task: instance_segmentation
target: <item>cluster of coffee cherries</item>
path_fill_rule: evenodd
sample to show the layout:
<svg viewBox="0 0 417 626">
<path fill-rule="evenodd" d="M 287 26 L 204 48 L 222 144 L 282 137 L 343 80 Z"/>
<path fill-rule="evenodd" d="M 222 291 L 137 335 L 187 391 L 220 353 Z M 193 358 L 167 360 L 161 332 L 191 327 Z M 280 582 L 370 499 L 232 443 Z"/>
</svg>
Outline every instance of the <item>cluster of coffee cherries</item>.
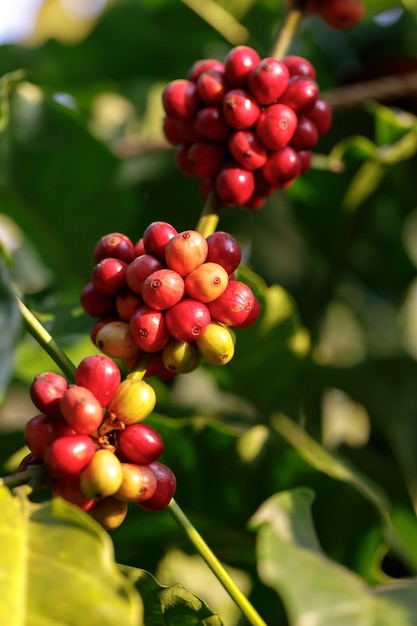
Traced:
<svg viewBox="0 0 417 626">
<path fill-rule="evenodd" d="M 95 245 L 93 253 L 95 263 L 90 280 L 81 291 L 80 300 L 86 313 L 96 319 L 91 332 L 92 341 L 103 353 L 112 358 L 121 359 L 129 371 L 141 361 L 146 360 L 145 377 L 155 375 L 166 379 L 195 370 L 202 358 L 212 365 L 224 365 L 233 358 L 235 337 L 232 328 L 248 326 L 255 322 L 260 312 L 259 302 L 248 285 L 236 279 L 234 272 L 241 261 L 241 250 L 237 241 L 227 232 L 218 231 L 206 237 L 194 230 L 177 231 L 171 224 L 161 221 L 151 222 L 136 245 L 123 233 L 111 233 L 102 237 Z"/>
<path fill-rule="evenodd" d="M 353 27 L 363 19 L 365 12 L 365 6 L 363 0 L 307 0 L 305 10 L 306 14 L 312 13 L 316 13 L 330 26 L 338 30 L 345 30 Z"/>
<path fill-rule="evenodd" d="M 19 471 L 25 471 L 31 466 L 43 466 L 42 486 L 52 485 L 52 496 L 59 496 L 88 512 L 106 529 L 111 530 L 119 526 L 126 516 L 129 502 L 151 511 L 159 511 L 167 506 L 175 492 L 176 478 L 171 469 L 159 461 L 164 446 L 161 434 L 143 421 L 153 411 L 156 401 L 155 392 L 149 384 L 133 375 L 122 380 L 119 368 L 112 359 L 102 354 L 93 354 L 84 358 L 77 367 L 74 384 L 69 384 L 64 376 L 53 372 L 46 372 L 35 377 L 29 390 L 32 402 L 40 413 L 29 419 L 24 430 L 24 437 L 30 452 L 20 463 Z"/>
<path fill-rule="evenodd" d="M 252 47 L 241 45 L 230 50 L 222 63 L 214 58 L 195 61 L 184 78 L 173 80 L 164 88 L 162 102 L 165 113 L 163 128 L 166 139 L 175 146 L 175 158 L 180 171 L 188 176 L 199 178 L 201 196 L 206 197 L 214 189 L 224 206 L 240 205 L 254 211 L 262 207 L 266 198 L 276 190 L 287 187 L 311 167 L 311 152 L 321 136 L 329 130 L 333 113 L 327 102 L 321 97 L 314 66 L 303 57 L 292 55 L 279 60 L 271 57 L 261 58 Z"/>
</svg>

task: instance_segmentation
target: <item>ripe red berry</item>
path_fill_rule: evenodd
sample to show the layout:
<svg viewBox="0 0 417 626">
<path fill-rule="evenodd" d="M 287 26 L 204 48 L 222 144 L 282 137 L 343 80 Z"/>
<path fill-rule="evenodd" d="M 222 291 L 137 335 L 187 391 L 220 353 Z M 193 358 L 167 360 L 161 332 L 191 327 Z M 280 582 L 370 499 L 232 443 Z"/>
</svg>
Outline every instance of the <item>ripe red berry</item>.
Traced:
<svg viewBox="0 0 417 626">
<path fill-rule="evenodd" d="M 187 154 L 188 165 L 191 167 L 191 171 L 194 176 L 205 177 L 211 177 L 216 175 L 225 159 L 227 155 L 226 147 L 222 143 L 211 141 L 205 139 L 201 139 L 192 143 L 189 148 Z"/>
<path fill-rule="evenodd" d="M 251 312 L 255 299 L 254 295 L 249 286 L 240 281 L 230 280 L 224 292 L 215 300 L 207 305 L 212 318 L 228 326 L 238 326 L 244 322 Z"/>
<path fill-rule="evenodd" d="M 252 127 L 256 122 L 260 114 L 260 108 L 255 98 L 247 90 L 241 89 L 232 89 L 226 93 L 223 100 L 222 109 L 224 117 L 228 125 L 235 129 L 240 130 Z"/>
<path fill-rule="evenodd" d="M 223 266 L 227 273 L 229 275 L 234 272 L 239 265 L 241 260 L 241 250 L 239 245 L 235 238 L 227 232 L 221 231 L 216 231 L 206 238 L 208 247 L 207 261 L 217 263 Z"/>
<path fill-rule="evenodd" d="M 238 328 L 243 328 L 248 327 L 252 325 L 256 322 L 260 315 L 261 311 L 261 306 L 259 301 L 255 296 L 251 310 L 249 314 L 244 321 L 236 326 Z"/>
<path fill-rule="evenodd" d="M 144 304 L 143 299 L 137 293 L 133 292 L 130 288 L 126 287 L 117 295 L 116 300 L 116 309 L 119 316 L 122 321 L 130 321 L 131 316 L 138 307 Z M 95 343 L 94 339 L 92 343 Z"/>
<path fill-rule="evenodd" d="M 185 292 L 188 297 L 204 303 L 210 302 L 216 299 L 226 289 L 228 282 L 228 275 L 225 269 L 217 263 L 209 262 L 205 262 L 188 274 L 185 279 Z"/>
<path fill-rule="evenodd" d="M 270 150 L 276 150 L 282 148 L 290 142 L 295 132 L 297 125 L 297 116 L 292 107 L 285 104 L 278 103 L 265 108 L 260 115 L 256 127 L 256 133 L 261 142 Z"/>
<path fill-rule="evenodd" d="M 126 281 L 131 290 L 140 295 L 141 295 L 143 283 L 148 276 L 155 271 L 165 267 L 164 263 L 159 259 L 149 254 L 145 254 L 138 257 L 131 262 L 127 268 L 126 273 Z"/>
<path fill-rule="evenodd" d="M 324 21 L 335 29 L 344 30 L 351 28 L 361 21 L 365 13 L 365 6 L 362 0 L 322 0 L 318 5 L 318 11 Z"/>
<path fill-rule="evenodd" d="M 96 244 L 93 251 L 93 255 L 95 263 L 99 263 L 103 259 L 109 257 L 116 258 L 129 263 L 135 256 L 134 247 L 132 241 L 125 235 L 121 233 L 115 232 L 103 236 Z"/>
<path fill-rule="evenodd" d="M 319 138 L 319 133 L 314 123 L 306 116 L 301 116 L 298 121 L 297 127 L 290 143 L 296 150 L 311 150 L 316 144 Z"/>
<path fill-rule="evenodd" d="M 164 88 L 162 96 L 162 102 L 165 112 L 171 117 L 180 120 L 190 120 L 194 117 L 200 105 L 200 100 L 197 91 L 196 85 L 192 82 L 186 79 L 177 79 L 172 81 Z"/>
<path fill-rule="evenodd" d="M 62 416 L 60 409 L 60 399 L 68 386 L 68 382 L 62 375 L 52 372 L 48 372 L 36 375 L 30 387 L 29 391 L 32 402 L 38 410 L 52 418 L 60 419 Z"/>
<path fill-rule="evenodd" d="M 69 386 L 61 398 L 60 407 L 65 420 L 69 426 L 75 430 L 79 435 L 87 435 L 91 434 L 98 429 L 103 420 L 104 414 L 102 406 L 99 401 L 91 391 L 85 387 L 73 384 Z"/>
<path fill-rule="evenodd" d="M 249 200 L 253 193 L 255 184 L 254 177 L 252 172 L 235 164 L 228 164 L 223 166 L 216 178 L 215 184 L 218 195 L 222 202 L 227 206 L 243 205 Z"/>
<path fill-rule="evenodd" d="M 164 314 L 162 311 L 158 311 L 146 305 L 143 305 L 137 309 L 130 319 L 130 327 L 131 333 L 138 347 L 146 352 L 158 352 L 167 344 L 170 338 L 170 334 L 166 326 Z"/>
<path fill-rule="evenodd" d="M 166 311 L 165 317 L 168 330 L 172 336 L 179 341 L 193 341 L 202 335 L 210 322 L 211 318 L 208 308 L 204 303 L 191 298 L 185 298 Z"/>
<path fill-rule="evenodd" d="M 254 170 L 258 169 L 264 165 L 267 159 L 267 151 L 263 144 L 259 140 L 256 134 L 250 130 L 241 130 L 233 133 L 228 140 L 228 145 L 229 151 L 234 160 L 243 167 L 249 170 Z"/>
<path fill-rule="evenodd" d="M 157 480 L 157 485 L 153 496 L 144 502 L 137 503 L 144 509 L 151 511 L 159 511 L 163 509 L 168 505 L 175 493 L 176 489 L 176 477 L 172 470 L 167 466 L 157 461 L 156 461 L 148 465 L 155 475 Z"/>
<path fill-rule="evenodd" d="M 122 453 L 122 457 L 128 461 L 142 465 L 147 465 L 158 459 L 162 454 L 164 447 L 163 440 L 160 434 L 153 428 L 149 425 L 143 422 L 127 425 L 126 428 L 117 433 L 117 448 Z"/>
<path fill-rule="evenodd" d="M 247 83 L 249 75 L 254 67 L 261 61 L 259 55 L 253 48 L 243 45 L 235 47 L 229 51 L 224 60 L 226 81 L 233 87 L 244 87 Z"/>
<path fill-rule="evenodd" d="M 306 76 L 293 76 L 290 80 L 286 90 L 280 99 L 280 104 L 285 104 L 298 114 L 306 113 L 313 108 L 316 101 L 319 95 L 319 88 L 314 79 Z"/>
<path fill-rule="evenodd" d="M 80 477 L 78 473 L 76 474 L 72 474 L 55 479 L 52 489 L 52 495 L 55 497 L 59 496 L 69 502 L 73 503 L 84 511 L 88 511 L 92 509 L 96 502 L 96 500 L 87 497 L 80 491 Z"/>
<path fill-rule="evenodd" d="M 195 61 L 187 73 L 186 78 L 191 81 L 196 82 L 201 74 L 209 70 L 216 70 L 224 72 L 224 65 L 219 61 L 215 59 L 201 59 L 196 61 Z"/>
<path fill-rule="evenodd" d="M 283 59 L 284 64 L 286 65 L 289 71 L 290 77 L 301 75 L 311 77 L 309 78 L 316 79 L 316 71 L 314 67 L 311 62 L 304 58 L 300 56 L 294 55 L 289 55 Z"/>
<path fill-rule="evenodd" d="M 142 289 L 142 297 L 146 304 L 151 307 L 158 310 L 164 310 L 174 305 L 181 300 L 184 294 L 184 280 L 178 273 L 170 269 L 162 269 L 154 272 L 148 276 L 144 282 Z"/>
<path fill-rule="evenodd" d="M 331 107 L 328 102 L 321 98 L 318 98 L 315 103 L 313 108 L 308 112 L 307 116 L 314 124 L 317 129 L 319 136 L 326 134 L 330 129 L 332 122 L 332 111 Z"/>
<path fill-rule="evenodd" d="M 80 302 L 84 310 L 89 316 L 98 318 L 112 315 L 116 313 L 115 300 L 113 297 L 105 296 L 98 291 L 91 282 L 84 286 L 80 294 Z"/>
<path fill-rule="evenodd" d="M 116 391 L 121 381 L 121 376 L 119 368 L 114 361 L 105 355 L 94 354 L 86 357 L 81 361 L 77 367 L 75 375 L 75 381 L 77 385 L 87 388 L 91 391 L 102 407 L 105 407 L 111 399 Z"/>
<path fill-rule="evenodd" d="M 196 116 L 194 125 L 197 132 L 202 138 L 217 142 L 221 142 L 226 141 L 230 133 L 230 129 L 224 118 L 221 107 L 213 106 L 208 106 L 199 110 Z"/>
<path fill-rule="evenodd" d="M 271 184 L 277 186 L 295 178 L 301 174 L 301 162 L 297 151 L 290 146 L 286 146 L 280 150 L 272 151 L 265 165 L 261 171 L 264 178 Z"/>
<path fill-rule="evenodd" d="M 192 230 L 185 230 L 172 238 L 166 247 L 165 253 L 166 257 L 166 262 L 169 268 L 175 271 L 181 276 L 185 276 L 204 262 L 206 259 L 208 248 L 206 239 L 199 232 Z"/>
<path fill-rule="evenodd" d="M 45 451 L 49 444 L 57 438 L 67 435 L 76 435 L 75 430 L 71 428 L 61 419 L 52 418 L 44 414 L 40 414 L 31 418 L 26 424 L 24 430 L 24 437 L 26 444 L 33 454 L 40 460 L 44 458 Z"/>
<path fill-rule="evenodd" d="M 206 71 L 199 76 L 197 83 L 197 93 L 206 106 L 217 106 L 221 105 L 223 99 L 229 88 L 228 84 L 225 77 L 224 72 L 214 69 Z"/>
<path fill-rule="evenodd" d="M 311 165 L 311 151 L 306 150 L 300 151 L 302 150 L 298 151 L 298 155 L 300 159 L 301 168 L 300 175 L 305 173 L 310 169 Z"/>
<path fill-rule="evenodd" d="M 182 143 L 177 145 L 174 153 L 174 158 L 175 162 L 181 173 L 188 177 L 192 177 L 196 176 L 193 169 L 193 166 L 189 159 L 189 153 L 190 149 L 193 144 L 187 143 Z"/>
<path fill-rule="evenodd" d="M 57 478 L 71 474 L 77 474 L 88 464 L 95 454 L 96 450 L 94 441 L 90 436 L 86 435 L 75 434 L 68 436 L 61 436 L 50 443 L 46 449 L 44 457 L 44 461 L 47 468 L 52 477 Z"/>
<path fill-rule="evenodd" d="M 151 255 L 163 261 L 165 260 L 165 246 L 171 238 L 177 234 L 177 230 L 169 223 L 162 221 L 155 221 L 148 225 L 143 234 L 143 244 L 147 254 Z"/>
<path fill-rule="evenodd" d="M 96 264 L 92 272 L 91 278 L 91 282 L 98 292 L 105 296 L 116 296 L 119 291 L 126 285 L 125 278 L 127 263 L 118 259 L 110 257 L 107 257 Z"/>
<path fill-rule="evenodd" d="M 252 70 L 248 78 L 248 85 L 249 89 L 259 104 L 264 105 L 269 105 L 276 101 L 285 91 L 288 85 L 290 74 L 287 66 L 283 62 L 270 57 L 261 60 L 259 64 Z"/>
</svg>

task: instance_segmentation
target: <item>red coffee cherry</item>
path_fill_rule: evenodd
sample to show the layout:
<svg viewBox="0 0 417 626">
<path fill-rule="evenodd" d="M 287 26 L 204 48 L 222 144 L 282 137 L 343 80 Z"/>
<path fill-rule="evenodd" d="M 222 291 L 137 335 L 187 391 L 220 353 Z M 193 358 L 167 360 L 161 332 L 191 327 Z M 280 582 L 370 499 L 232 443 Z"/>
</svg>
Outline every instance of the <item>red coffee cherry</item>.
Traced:
<svg viewBox="0 0 417 626">
<path fill-rule="evenodd" d="M 268 57 L 261 60 L 259 64 L 252 70 L 248 78 L 248 88 L 259 104 L 264 105 L 272 104 L 284 93 L 288 85 L 290 74 L 288 68 L 285 63 L 274 58 Z"/>
<path fill-rule="evenodd" d="M 315 124 L 307 117 L 303 116 L 298 119 L 297 127 L 290 143 L 296 150 L 311 150 L 316 144 L 319 138 L 319 134 Z"/>
<path fill-rule="evenodd" d="M 280 99 L 280 103 L 286 105 L 295 111 L 296 114 L 301 114 L 306 113 L 312 109 L 319 96 L 319 88 L 316 82 L 312 78 L 305 76 L 295 76 L 289 79 L 288 87 Z"/>
<path fill-rule="evenodd" d="M 132 316 L 130 322 L 130 331 L 138 347 L 146 352 L 158 352 L 167 344 L 170 338 L 170 334 L 166 326 L 164 314 L 162 311 L 158 311 L 146 305 L 138 308 Z"/>
<path fill-rule="evenodd" d="M 315 103 L 312 109 L 307 114 L 308 119 L 312 121 L 317 129 L 319 136 L 326 134 L 330 129 L 332 122 L 332 111 L 331 107 L 328 102 L 321 98 L 318 98 Z"/>
<path fill-rule="evenodd" d="M 235 47 L 229 51 L 224 60 L 225 72 L 225 76 L 228 83 L 233 87 L 244 87 L 247 83 L 249 75 L 254 67 L 259 64 L 260 60 L 259 54 L 252 48 L 244 45 L 240 45 Z"/>
<path fill-rule="evenodd" d="M 122 474 L 122 482 L 114 497 L 122 501 L 133 502 L 137 503 L 148 500 L 155 492 L 157 485 L 157 481 L 155 473 L 146 465 L 140 465 L 122 462 L 121 464 Z"/>
<path fill-rule="evenodd" d="M 110 316 L 116 313 L 115 302 L 114 297 L 105 296 L 98 291 L 91 282 L 85 285 L 80 294 L 80 302 L 84 310 L 88 316 L 102 318 L 100 317 Z"/>
<path fill-rule="evenodd" d="M 162 379 L 166 380 L 170 380 L 178 375 L 176 372 L 169 372 L 163 364 L 161 355 L 162 351 L 152 355 L 147 369 L 144 377 L 149 377 L 156 376 Z"/>
<path fill-rule="evenodd" d="M 127 263 L 118 259 L 110 257 L 108 257 L 98 262 L 92 271 L 91 282 L 98 292 L 105 296 L 116 296 L 119 291 L 126 285 L 125 278 Z"/>
<path fill-rule="evenodd" d="M 148 276 L 144 282 L 142 289 L 142 297 L 146 304 L 151 307 L 158 310 L 164 310 L 174 305 L 181 300 L 184 294 L 184 279 L 176 272 L 169 269 L 162 269 L 154 272 Z"/>
<path fill-rule="evenodd" d="M 190 146 L 187 153 L 188 165 L 191 167 L 191 171 L 194 176 L 205 177 L 210 177 L 215 176 L 227 156 L 227 152 L 225 147 L 222 143 L 214 142 L 204 139 L 200 139 L 200 140 L 193 142 Z"/>
<path fill-rule="evenodd" d="M 143 242 L 143 237 L 141 237 L 136 243 L 134 247 L 135 253 L 135 258 L 144 254 L 146 254 L 146 253 Z"/>
<path fill-rule="evenodd" d="M 260 114 L 260 108 L 255 98 L 247 91 L 243 89 L 232 89 L 226 93 L 223 100 L 222 109 L 224 117 L 228 125 L 233 128 L 239 130 L 250 128 L 255 124 Z"/>
<path fill-rule="evenodd" d="M 271 150 L 276 150 L 284 147 L 290 142 L 295 132 L 297 125 L 297 117 L 292 107 L 285 104 L 278 103 L 270 106 L 263 110 L 260 115 L 256 127 L 256 134 L 265 147 Z"/>
<path fill-rule="evenodd" d="M 350 29 L 363 19 L 365 12 L 365 6 L 362 0 L 321 0 L 318 4 L 317 10 L 325 22 L 335 29 L 342 30 Z"/>
<path fill-rule="evenodd" d="M 227 273 L 229 275 L 235 271 L 239 265 L 241 260 L 241 250 L 239 245 L 235 238 L 227 232 L 221 231 L 216 231 L 206 238 L 208 247 L 207 261 L 217 263 L 223 266 Z"/>
<path fill-rule="evenodd" d="M 219 61 L 215 59 L 201 59 L 196 61 L 195 61 L 187 73 L 186 78 L 193 82 L 197 82 L 200 75 L 204 72 L 211 70 L 216 70 L 224 73 L 224 65 Z"/>
<path fill-rule="evenodd" d="M 52 496 L 56 497 L 59 496 L 69 502 L 73 503 L 84 511 L 88 511 L 92 509 L 96 502 L 96 500 L 87 497 L 80 491 L 80 478 L 79 474 L 72 474 L 55 479 L 52 489 Z"/>
<path fill-rule="evenodd" d="M 167 466 L 157 461 L 150 464 L 149 467 L 155 475 L 157 480 L 156 489 L 152 497 L 143 502 L 137 502 L 143 508 L 150 511 L 159 511 L 166 508 L 174 495 L 176 490 L 176 477 L 172 470 Z"/>
<path fill-rule="evenodd" d="M 24 437 L 26 444 L 35 457 L 41 461 L 44 457 L 45 451 L 51 442 L 60 437 L 68 435 L 76 435 L 75 430 L 69 427 L 67 423 L 62 419 L 58 419 L 50 417 L 44 414 L 40 414 L 31 418 L 26 424 L 24 430 Z"/>
<path fill-rule="evenodd" d="M 71 474 L 78 474 L 90 461 L 96 453 L 95 443 L 91 437 L 87 435 L 74 434 L 69 436 L 61 436 L 50 443 L 46 449 L 44 457 L 44 462 L 51 476 L 57 478 Z"/>
<path fill-rule="evenodd" d="M 155 221 L 148 225 L 143 234 L 143 244 L 147 254 L 154 256 L 164 262 L 165 260 L 165 245 L 177 234 L 177 230 L 169 223 L 162 221 Z"/>
<path fill-rule="evenodd" d="M 174 153 L 174 157 L 175 163 L 181 172 L 183 174 L 188 177 L 195 177 L 196 175 L 193 170 L 193 166 L 189 159 L 189 155 L 190 149 L 193 143 L 182 143 L 177 145 Z"/>
<path fill-rule="evenodd" d="M 218 142 L 222 142 L 226 141 L 230 133 L 230 129 L 224 118 L 221 107 L 209 106 L 210 107 L 205 107 L 199 110 L 196 116 L 194 126 L 196 130 L 201 137 L 210 141 Z"/>
<path fill-rule="evenodd" d="M 162 454 L 164 447 L 163 439 L 157 431 L 149 425 L 143 422 L 128 425 L 124 430 L 117 432 L 117 448 L 122 454 L 122 460 L 124 460 L 141 465 L 147 465 L 158 459 Z"/>
<path fill-rule="evenodd" d="M 68 382 L 62 375 L 52 372 L 48 372 L 36 375 L 30 387 L 29 393 L 32 401 L 37 409 L 51 418 L 59 419 L 63 417 L 60 410 L 60 399 L 68 387 Z"/>
<path fill-rule="evenodd" d="M 185 279 L 185 292 L 188 297 L 204 303 L 210 302 L 216 299 L 226 289 L 228 282 L 228 275 L 225 269 L 217 263 L 209 262 L 205 262 L 188 274 Z"/>
<path fill-rule="evenodd" d="M 162 127 L 163 133 L 168 142 L 173 145 L 177 145 L 186 141 L 186 139 L 183 135 L 179 127 L 177 120 L 166 115 L 163 119 Z"/>
<path fill-rule="evenodd" d="M 248 170 L 254 170 L 258 169 L 264 165 L 267 159 L 267 151 L 263 144 L 259 140 L 257 136 L 253 131 L 247 130 L 233 132 L 228 141 L 228 145 L 229 151 L 235 161 Z"/>
<path fill-rule="evenodd" d="M 215 69 L 211 69 L 204 72 L 200 75 L 197 81 L 197 93 L 206 106 L 220 106 L 225 95 L 229 89 L 229 85 L 226 80 L 224 72 Z"/>
<path fill-rule="evenodd" d="M 124 321 L 129 322 L 132 315 L 136 309 L 144 304 L 143 299 L 137 293 L 133 292 L 130 288 L 126 287 L 117 295 L 116 300 L 116 309 L 119 316 L 120 320 Z"/>
<path fill-rule="evenodd" d="M 244 322 L 251 312 L 255 299 L 254 295 L 249 286 L 240 281 L 230 280 L 228 285 L 223 293 L 215 300 L 207 305 L 212 318 L 228 326 L 238 326 Z"/>
<path fill-rule="evenodd" d="M 244 321 L 237 325 L 236 328 L 243 328 L 248 327 L 252 325 L 256 322 L 260 315 L 261 311 L 261 306 L 259 301 L 255 296 L 254 299 L 251 310 L 249 314 Z"/>
<path fill-rule="evenodd" d="M 301 150 L 297 152 L 300 159 L 300 163 L 301 167 L 300 175 L 305 173 L 310 169 L 311 165 L 311 152 L 307 150 L 303 150 L 302 152 Z"/>
<path fill-rule="evenodd" d="M 98 429 L 103 420 L 104 414 L 102 406 L 93 393 L 88 388 L 73 384 L 69 386 L 61 398 L 60 407 L 65 420 L 69 426 L 75 430 L 77 434 L 86 435 L 91 434 Z"/>
<path fill-rule="evenodd" d="M 164 89 L 162 95 L 162 102 L 165 112 L 171 117 L 180 120 L 190 120 L 194 117 L 200 105 L 200 100 L 197 91 L 196 85 L 192 82 L 186 79 L 177 79 L 170 82 Z"/>
<path fill-rule="evenodd" d="M 170 333 L 176 340 L 188 342 L 196 339 L 202 335 L 210 322 L 211 318 L 208 308 L 205 304 L 197 300 L 190 298 L 185 298 L 166 311 L 165 318 L 167 327 Z"/>
<path fill-rule="evenodd" d="M 126 280 L 127 284 L 133 292 L 141 295 L 143 283 L 148 276 L 155 271 L 165 267 L 164 263 L 159 259 L 149 254 L 144 254 L 134 259 L 127 268 L 126 273 Z"/>
<path fill-rule="evenodd" d="M 132 241 L 125 235 L 121 233 L 115 232 L 103 236 L 96 244 L 93 251 L 94 260 L 96 264 L 105 258 L 110 257 L 122 260 L 127 263 L 131 262 L 135 256 L 134 247 Z"/>
<path fill-rule="evenodd" d="M 94 354 L 86 357 L 81 361 L 77 367 L 75 375 L 75 381 L 78 386 L 84 387 L 91 391 L 102 407 L 105 407 L 111 399 L 116 391 L 121 381 L 121 376 L 119 368 L 112 359 L 105 355 Z"/>
<path fill-rule="evenodd" d="M 289 55 L 283 59 L 283 62 L 287 67 L 289 71 L 290 77 L 297 76 L 306 76 L 315 79 L 316 77 L 316 71 L 313 65 L 306 59 L 300 56 L 294 55 Z"/>
<path fill-rule="evenodd" d="M 218 195 L 224 205 L 228 206 L 243 205 L 249 200 L 253 193 L 255 184 L 254 177 L 252 172 L 235 164 L 228 164 L 223 166 L 216 178 L 215 184 Z"/>
<path fill-rule="evenodd" d="M 295 178 L 300 175 L 301 169 L 301 165 L 300 158 L 297 151 L 290 146 L 286 146 L 280 150 L 277 150 L 271 153 L 265 165 L 261 170 L 263 177 L 271 184 L 277 186 Z"/>
<path fill-rule="evenodd" d="M 186 230 L 173 237 L 167 245 L 165 250 L 166 262 L 169 268 L 175 271 L 181 276 L 185 276 L 204 262 L 206 258 L 208 249 L 206 240 L 199 232 L 192 230 Z"/>
</svg>

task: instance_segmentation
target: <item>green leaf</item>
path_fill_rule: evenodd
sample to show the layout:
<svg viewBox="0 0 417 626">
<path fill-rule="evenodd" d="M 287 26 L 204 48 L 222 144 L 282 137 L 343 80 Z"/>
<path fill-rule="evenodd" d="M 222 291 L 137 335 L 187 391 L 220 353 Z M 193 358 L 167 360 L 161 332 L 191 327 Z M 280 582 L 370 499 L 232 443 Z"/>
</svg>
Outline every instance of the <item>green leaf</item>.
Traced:
<svg viewBox="0 0 417 626">
<path fill-rule="evenodd" d="M 16 343 L 21 327 L 21 317 L 10 282 L 9 272 L 6 266 L 4 259 L 0 255 L 0 352 L 1 356 L 0 363 L 0 405 L 2 404 L 6 390 L 10 381 Z"/>
<path fill-rule="evenodd" d="M 250 521 L 252 528 L 258 529 L 257 540 L 258 572 L 264 583 L 273 588 L 282 598 L 287 610 L 291 626 L 301 626 L 308 623 L 317 626 L 408 626 L 416 623 L 417 601 L 416 597 L 417 581 L 413 579 L 390 583 L 374 589 L 366 585 L 359 576 L 328 558 L 319 547 L 311 516 L 311 506 L 314 496 L 310 489 L 301 488 L 276 494 L 263 503 Z"/>
<path fill-rule="evenodd" d="M 132 580 L 140 593 L 144 604 L 144 616 L 146 626 L 222 626 L 222 622 L 219 616 L 211 611 L 204 601 L 190 592 L 182 584 L 175 584 L 167 586 L 161 586 L 150 573 L 133 567 L 121 566 L 122 571 Z"/>
<path fill-rule="evenodd" d="M 386 169 L 379 161 L 370 160 L 363 164 L 352 178 L 349 186 L 343 201 L 343 207 L 348 211 L 354 211 L 377 189 L 385 173 Z"/>
<path fill-rule="evenodd" d="M 2 513 L 0 528 L 0 581 L 2 592 L 0 600 L 1 622 L 13 626 L 34 626 L 90 624 L 138 626 L 142 623 L 142 612 L 141 599 L 128 579 L 119 572 L 114 562 L 113 547 L 108 535 L 96 522 L 79 509 L 58 498 L 42 504 L 33 504 L 23 495 L 14 496 L 4 486 L 0 491 L 0 506 Z"/>
</svg>

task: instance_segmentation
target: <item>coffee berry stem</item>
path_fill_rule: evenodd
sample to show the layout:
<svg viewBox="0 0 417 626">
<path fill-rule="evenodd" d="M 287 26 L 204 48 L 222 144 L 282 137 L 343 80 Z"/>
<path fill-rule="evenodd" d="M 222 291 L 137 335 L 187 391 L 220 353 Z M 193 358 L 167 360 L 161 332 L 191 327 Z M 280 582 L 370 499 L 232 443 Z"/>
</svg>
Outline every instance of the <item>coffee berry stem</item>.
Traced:
<svg viewBox="0 0 417 626">
<path fill-rule="evenodd" d="M 216 192 L 212 191 L 209 195 L 204 206 L 198 223 L 196 229 L 200 234 L 207 238 L 210 235 L 215 232 L 219 221 L 219 212 L 221 208 L 221 202 Z"/>
<path fill-rule="evenodd" d="M 27 484 L 30 480 L 32 476 L 28 470 L 23 471 L 15 473 L 4 477 L 0 477 L 0 487 L 7 487 L 11 489 Z"/>
<path fill-rule="evenodd" d="M 17 302 L 24 321 L 24 325 L 27 330 L 60 368 L 64 375 L 65 375 L 73 382 L 75 379 L 75 375 L 76 367 L 70 360 L 46 329 L 20 299 L 18 296 L 16 296 Z"/>
<path fill-rule="evenodd" d="M 143 379 L 148 367 L 149 363 L 151 359 L 151 354 L 147 353 L 142 353 L 140 355 L 132 368 L 130 368 L 129 374 L 125 377 L 129 379 L 141 380 Z"/>
<path fill-rule="evenodd" d="M 296 33 L 304 14 L 301 8 L 298 7 L 299 3 L 294 2 L 292 7 L 287 14 L 282 25 L 279 30 L 277 37 L 271 49 L 270 56 L 279 59 L 283 58 L 287 53 L 295 37 Z"/>
<path fill-rule="evenodd" d="M 239 589 L 202 537 L 173 498 L 168 506 L 170 512 L 174 518 L 183 529 L 188 538 L 232 599 L 245 617 L 252 626 L 267 626 L 264 621 L 252 605 Z"/>
</svg>

